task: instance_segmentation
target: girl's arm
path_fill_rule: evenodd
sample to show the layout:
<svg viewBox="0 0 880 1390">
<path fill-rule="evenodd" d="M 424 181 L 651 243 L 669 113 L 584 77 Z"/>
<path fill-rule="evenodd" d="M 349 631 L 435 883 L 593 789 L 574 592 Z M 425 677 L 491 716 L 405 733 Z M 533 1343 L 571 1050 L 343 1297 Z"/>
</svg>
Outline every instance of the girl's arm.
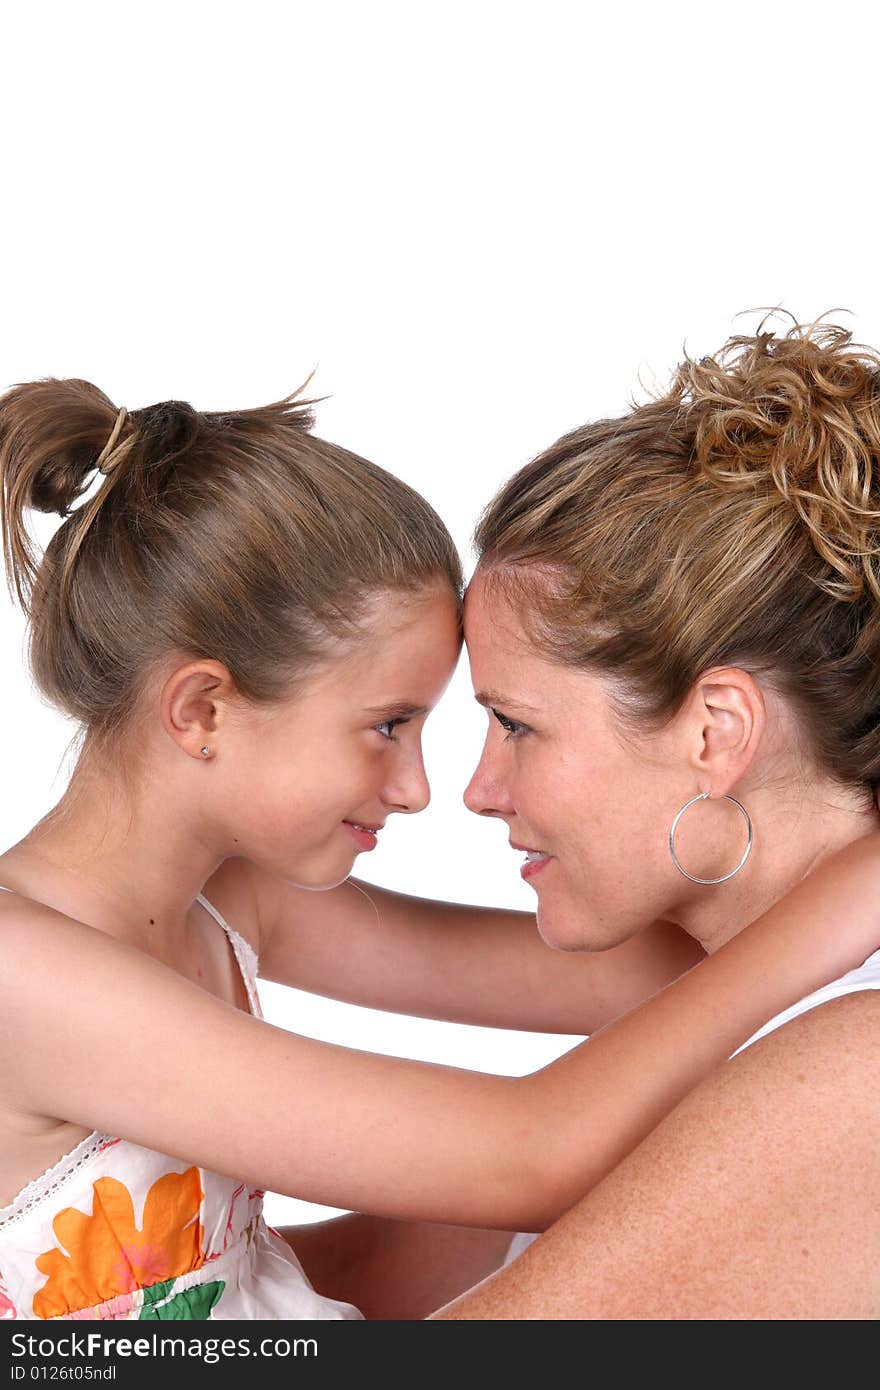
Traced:
<svg viewBox="0 0 880 1390">
<path fill-rule="evenodd" d="M 259 977 L 367 1007 L 469 1024 L 581 1035 L 591 1033 L 657 992 L 704 957 L 701 946 L 672 923 L 656 922 L 628 941 L 604 952 L 572 953 L 553 950 L 538 936 L 534 913 L 461 905 L 405 895 L 352 879 L 326 892 L 303 890 L 242 860 L 235 862 L 249 878 L 260 928 Z"/>
<path fill-rule="evenodd" d="M 873 904 L 880 865 L 880 836 L 871 835 L 828 860 L 769 912 L 651 1001 L 540 1071 L 521 1078 L 500 1077 L 373 1055 L 308 1039 L 243 1014 L 142 953 L 52 909 L 10 900 L 0 915 L 0 1081 L 7 1108 L 80 1123 L 281 1193 L 372 1214 L 502 1229 L 541 1231 L 615 1166 L 688 1092 L 774 1013 L 865 958 L 879 933 Z"/>
</svg>

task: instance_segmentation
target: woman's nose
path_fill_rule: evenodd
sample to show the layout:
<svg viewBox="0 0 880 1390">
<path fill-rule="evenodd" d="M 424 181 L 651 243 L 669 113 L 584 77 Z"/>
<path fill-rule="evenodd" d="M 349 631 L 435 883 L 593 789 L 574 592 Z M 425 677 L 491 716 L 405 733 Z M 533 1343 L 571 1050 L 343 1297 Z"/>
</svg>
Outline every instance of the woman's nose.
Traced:
<svg viewBox="0 0 880 1390">
<path fill-rule="evenodd" d="M 472 777 L 463 794 L 464 805 L 475 814 L 501 816 L 513 812 L 509 794 L 493 763 L 493 758 L 486 747 Z"/>
</svg>

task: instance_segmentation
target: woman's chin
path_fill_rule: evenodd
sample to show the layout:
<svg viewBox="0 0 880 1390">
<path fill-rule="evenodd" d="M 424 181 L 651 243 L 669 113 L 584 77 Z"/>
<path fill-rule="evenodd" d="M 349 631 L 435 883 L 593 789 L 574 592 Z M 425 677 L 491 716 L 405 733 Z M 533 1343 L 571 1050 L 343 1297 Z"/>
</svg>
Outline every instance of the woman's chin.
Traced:
<svg viewBox="0 0 880 1390">
<path fill-rule="evenodd" d="M 539 896 L 536 912 L 537 930 L 543 941 L 554 950 L 565 952 L 601 952 L 619 944 L 624 939 L 616 929 L 610 933 L 604 929 L 603 917 L 585 911 L 583 902 L 588 901 L 585 891 L 584 899 L 557 894 L 543 893 Z"/>
<path fill-rule="evenodd" d="M 550 909 L 539 899 L 536 911 L 536 923 L 538 932 L 544 942 L 553 949 L 561 951 L 575 951 L 585 949 L 582 935 L 576 941 L 572 935 L 572 923 L 577 921 L 577 914 L 570 914 Z"/>
</svg>

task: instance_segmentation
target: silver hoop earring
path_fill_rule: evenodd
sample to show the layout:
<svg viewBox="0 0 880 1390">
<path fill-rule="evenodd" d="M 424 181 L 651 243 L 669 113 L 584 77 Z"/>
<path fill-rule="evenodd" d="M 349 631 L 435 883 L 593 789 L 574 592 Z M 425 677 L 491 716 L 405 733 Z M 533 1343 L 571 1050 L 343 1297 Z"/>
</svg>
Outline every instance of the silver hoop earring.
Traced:
<svg viewBox="0 0 880 1390">
<path fill-rule="evenodd" d="M 749 815 L 744 806 L 732 796 L 725 794 L 724 798 L 732 802 L 742 814 L 746 822 L 748 839 L 745 850 L 740 861 L 734 869 L 720 878 L 708 879 L 695 877 L 682 866 L 676 854 L 674 840 L 676 829 L 685 811 L 697 801 L 705 799 L 709 796 L 709 792 L 704 792 L 688 800 L 675 817 L 669 833 L 669 848 L 672 860 L 678 871 L 689 880 L 699 884 L 708 885 L 721 884 L 734 876 L 742 869 L 750 854 L 753 840 L 752 825 Z"/>
<path fill-rule="evenodd" d="M 204 746 L 201 750 L 200 749 L 202 756 L 207 757 L 210 755 L 210 750 L 208 746 Z"/>
</svg>

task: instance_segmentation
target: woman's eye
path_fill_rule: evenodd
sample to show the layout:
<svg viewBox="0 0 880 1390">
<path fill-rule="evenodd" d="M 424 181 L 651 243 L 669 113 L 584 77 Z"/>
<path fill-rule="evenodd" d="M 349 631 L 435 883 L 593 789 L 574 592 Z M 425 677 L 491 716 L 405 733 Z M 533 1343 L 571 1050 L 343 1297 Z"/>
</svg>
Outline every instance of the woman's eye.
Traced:
<svg viewBox="0 0 880 1390">
<path fill-rule="evenodd" d="M 380 733 L 382 737 L 390 741 L 397 741 L 393 733 L 394 728 L 409 721 L 401 718 L 392 718 L 373 726 L 376 731 Z"/>
<path fill-rule="evenodd" d="M 512 720 L 497 710 L 492 707 L 491 712 L 496 719 L 507 733 L 507 738 L 513 738 L 518 737 L 527 732 L 527 726 Z"/>
</svg>

